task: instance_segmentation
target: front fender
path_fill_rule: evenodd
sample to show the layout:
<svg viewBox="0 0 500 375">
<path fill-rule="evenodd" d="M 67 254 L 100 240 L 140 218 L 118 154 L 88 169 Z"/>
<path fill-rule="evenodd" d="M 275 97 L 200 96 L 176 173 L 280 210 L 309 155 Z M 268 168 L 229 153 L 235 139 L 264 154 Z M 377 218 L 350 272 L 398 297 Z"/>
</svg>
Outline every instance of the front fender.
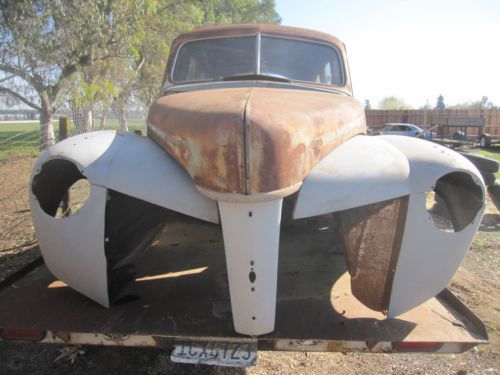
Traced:
<svg viewBox="0 0 500 375">
<path fill-rule="evenodd" d="M 53 274 L 68 285 L 105 306 L 109 306 L 113 294 L 118 291 L 117 285 L 123 281 L 115 279 L 126 274 L 136 255 L 150 244 L 161 227 L 167 209 L 214 223 L 219 221 L 217 203 L 200 194 L 187 173 L 169 156 L 148 138 L 128 133 L 118 133 L 111 131 L 101 131 L 76 136 L 63 141 L 46 150 L 36 161 L 30 181 L 29 197 L 34 226 L 42 254 L 46 264 Z M 77 213 L 65 218 L 56 218 L 56 212 L 65 193 L 72 184 L 81 179 L 87 179 L 90 185 L 90 194 L 84 205 Z"/>
<path fill-rule="evenodd" d="M 382 136 L 378 137 L 356 136 L 333 151 L 319 163 L 305 179 L 297 198 L 293 218 L 310 217 L 338 211 L 341 220 L 348 268 L 351 275 L 351 290 L 359 300 L 372 309 L 387 312 L 389 316 L 399 315 L 434 296 L 447 286 L 460 264 L 479 226 L 485 206 L 485 188 L 481 175 L 473 164 L 456 152 L 436 144 L 415 138 L 396 136 Z M 426 210 L 427 193 L 434 191 L 441 199 L 441 203 L 447 207 L 453 226 L 450 231 L 437 226 L 431 211 Z"/>
</svg>

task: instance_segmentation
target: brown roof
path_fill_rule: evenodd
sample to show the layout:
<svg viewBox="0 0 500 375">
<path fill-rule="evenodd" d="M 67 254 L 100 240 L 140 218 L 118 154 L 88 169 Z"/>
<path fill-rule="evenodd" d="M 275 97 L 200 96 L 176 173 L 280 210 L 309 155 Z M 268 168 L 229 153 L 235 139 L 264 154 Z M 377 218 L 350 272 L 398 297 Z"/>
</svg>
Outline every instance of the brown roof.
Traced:
<svg viewBox="0 0 500 375">
<path fill-rule="evenodd" d="M 216 25 L 204 26 L 182 34 L 174 40 L 172 47 L 175 49 L 178 45 L 190 40 L 202 38 L 206 38 L 220 36 L 231 36 L 255 34 L 260 33 L 302 38 L 310 39 L 334 44 L 343 49 L 344 44 L 337 38 L 329 34 L 317 31 L 302 28 L 279 25 L 263 24 L 238 24 L 236 25 Z"/>
</svg>

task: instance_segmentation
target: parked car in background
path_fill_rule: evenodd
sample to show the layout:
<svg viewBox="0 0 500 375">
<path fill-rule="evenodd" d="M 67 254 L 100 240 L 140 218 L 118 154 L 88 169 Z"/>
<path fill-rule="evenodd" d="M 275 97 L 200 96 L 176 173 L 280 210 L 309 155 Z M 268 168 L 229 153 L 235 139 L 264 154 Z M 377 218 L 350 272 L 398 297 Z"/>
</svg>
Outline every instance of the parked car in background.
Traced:
<svg viewBox="0 0 500 375">
<path fill-rule="evenodd" d="M 416 125 L 411 124 L 399 123 L 387 123 L 386 125 L 380 132 L 381 135 L 400 135 L 414 137 L 423 138 L 426 136 L 426 132 L 421 128 Z"/>
</svg>

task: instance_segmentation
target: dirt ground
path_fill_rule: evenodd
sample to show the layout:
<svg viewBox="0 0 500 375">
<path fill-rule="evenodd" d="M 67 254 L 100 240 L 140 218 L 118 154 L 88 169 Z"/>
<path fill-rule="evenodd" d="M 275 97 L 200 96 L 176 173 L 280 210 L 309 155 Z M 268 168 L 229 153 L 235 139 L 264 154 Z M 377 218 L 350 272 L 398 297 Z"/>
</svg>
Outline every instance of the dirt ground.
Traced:
<svg viewBox="0 0 500 375">
<path fill-rule="evenodd" d="M 343 373 L 348 374 L 382 373 L 399 374 L 500 374 L 500 280 L 500 215 L 492 203 L 488 201 L 488 207 L 479 231 L 463 263 L 450 286 L 451 290 L 481 318 L 487 327 L 491 344 L 478 347 L 466 353 L 451 355 L 421 354 L 351 354 L 327 353 L 259 352 L 257 366 L 244 370 L 239 369 L 173 364 L 169 359 L 169 351 L 156 349 L 105 348 L 97 347 L 75 348 L 59 346 L 46 346 L 35 344 L 0 343 L 0 374 L 65 374 L 69 372 L 76 374 L 159 374 L 168 373 L 185 374 L 189 373 L 218 374 L 234 373 L 261 374 L 275 373 L 292 374 L 314 373 L 321 374 Z M 38 255 L 27 203 L 27 183 L 34 159 L 30 155 L 14 157 L 0 162 L 0 281 L 20 268 Z"/>
</svg>

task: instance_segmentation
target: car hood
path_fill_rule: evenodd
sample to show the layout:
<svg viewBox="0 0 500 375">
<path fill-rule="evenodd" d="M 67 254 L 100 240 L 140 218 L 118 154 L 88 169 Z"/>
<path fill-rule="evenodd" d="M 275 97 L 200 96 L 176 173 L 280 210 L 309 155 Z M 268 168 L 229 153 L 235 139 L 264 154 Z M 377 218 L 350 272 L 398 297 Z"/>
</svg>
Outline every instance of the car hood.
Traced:
<svg viewBox="0 0 500 375">
<path fill-rule="evenodd" d="M 148 119 L 148 135 L 179 163 L 190 175 L 197 186 L 205 190 L 221 193 L 253 194 L 296 190 L 309 171 L 330 151 L 354 135 L 366 132 L 364 112 L 358 101 L 348 96 L 304 90 L 254 87 L 226 88 L 172 94 L 158 98 L 150 108 Z"/>
</svg>

